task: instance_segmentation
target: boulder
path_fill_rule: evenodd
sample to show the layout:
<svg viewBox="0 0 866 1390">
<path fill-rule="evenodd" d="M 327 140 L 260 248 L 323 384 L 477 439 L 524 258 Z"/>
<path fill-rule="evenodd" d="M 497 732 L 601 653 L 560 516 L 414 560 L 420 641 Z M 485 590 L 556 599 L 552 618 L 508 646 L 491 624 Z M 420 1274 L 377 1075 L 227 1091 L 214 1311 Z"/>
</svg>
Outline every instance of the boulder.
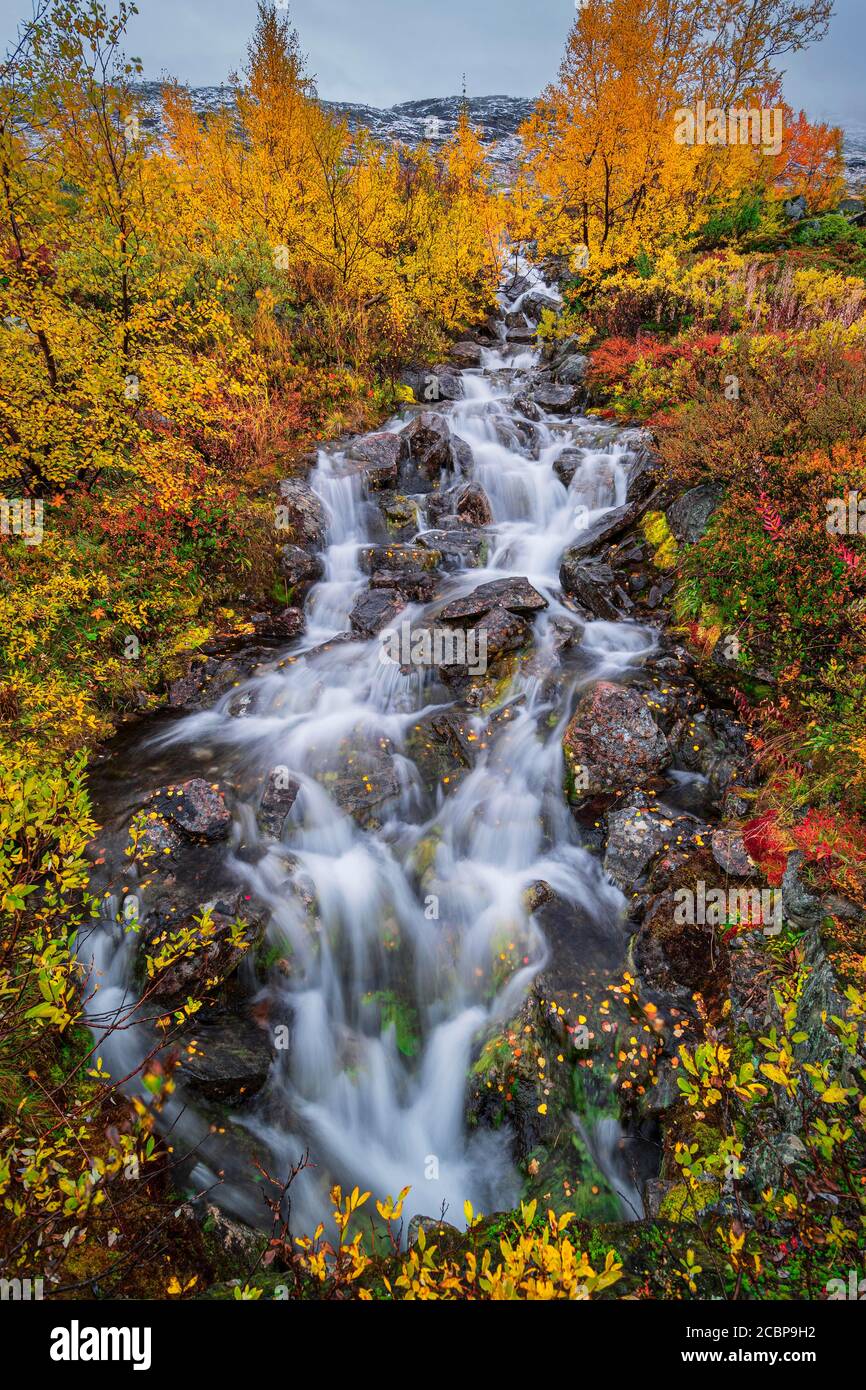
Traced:
<svg viewBox="0 0 866 1390">
<path fill-rule="evenodd" d="M 723 828 L 713 830 L 711 837 L 711 848 L 714 860 L 726 873 L 734 877 L 749 877 L 754 871 L 754 864 L 749 856 L 740 832 Z"/>
<path fill-rule="evenodd" d="M 480 368 L 482 357 L 482 349 L 477 343 L 469 341 L 459 341 L 452 346 L 450 354 L 452 360 L 461 368 Z"/>
<path fill-rule="evenodd" d="M 296 544 L 305 549 L 320 548 L 324 542 L 327 525 L 327 520 L 323 504 L 308 483 L 299 479 L 289 479 L 280 483 L 278 511 L 280 515 L 281 529 L 288 528 Z"/>
<path fill-rule="evenodd" d="M 535 344 L 537 333 L 536 327 L 527 326 L 519 326 L 507 327 L 506 336 L 506 342 L 511 345 L 524 345 L 531 346 Z"/>
<path fill-rule="evenodd" d="M 533 387 L 531 393 L 533 399 L 542 410 L 548 413 L 564 415 L 572 413 L 577 407 L 579 399 L 579 393 L 575 387 L 567 384 L 547 383 L 541 383 Z"/>
<path fill-rule="evenodd" d="M 572 558 L 564 561 L 560 571 L 560 581 L 564 592 L 574 598 L 584 611 L 598 620 L 611 622 L 622 621 L 624 611 L 632 606 L 631 601 L 616 583 L 613 572 L 609 566 L 600 564 L 591 565 Z"/>
<path fill-rule="evenodd" d="M 417 544 L 413 545 L 396 544 L 388 546 L 373 546 L 362 549 L 360 557 L 361 568 L 366 573 L 402 571 L 406 569 L 414 571 L 419 569 L 428 572 L 436 569 L 441 562 L 441 556 L 438 551 L 427 545 Z"/>
<path fill-rule="evenodd" d="M 485 550 L 485 541 L 476 531 L 462 528 L 428 530 L 419 534 L 416 538 L 417 545 L 429 550 L 443 561 L 446 566 L 455 568 L 476 567 L 482 563 L 482 557 Z"/>
<path fill-rule="evenodd" d="M 224 794 L 217 787 L 200 778 L 195 778 L 176 785 L 170 785 L 155 792 L 150 799 L 151 806 L 158 814 L 171 822 L 188 837 L 213 841 L 225 838 L 228 834 L 231 823 L 231 816 L 225 804 Z"/>
<path fill-rule="evenodd" d="M 583 448 L 566 448 L 553 463 L 553 471 L 567 489 L 569 488 L 575 473 L 582 464 L 586 456 Z"/>
<path fill-rule="evenodd" d="M 432 601 L 436 594 L 437 584 L 435 575 L 418 567 L 408 566 L 402 570 L 375 570 L 370 580 L 370 590 L 388 590 L 399 589 L 408 601 L 418 603 L 426 603 Z"/>
<path fill-rule="evenodd" d="M 353 631 L 366 638 L 371 638 L 390 625 L 405 606 L 404 596 L 399 590 L 382 588 L 363 593 L 356 599 L 348 619 Z"/>
<path fill-rule="evenodd" d="M 348 738 L 339 750 L 327 755 L 316 769 L 315 778 L 344 813 L 348 815 L 363 828 L 377 828 L 386 803 L 399 796 L 401 785 L 390 750 L 379 746 L 354 746 Z"/>
<path fill-rule="evenodd" d="M 469 483 L 462 487 L 458 492 L 455 499 L 455 516 L 463 525 L 482 527 L 492 523 L 492 512 L 489 500 L 483 488 L 477 483 Z"/>
<path fill-rule="evenodd" d="M 384 498 L 381 502 L 381 510 L 390 532 L 400 534 L 413 531 L 417 528 L 418 520 L 418 509 L 416 503 L 401 495 L 392 495 Z"/>
<path fill-rule="evenodd" d="M 559 307 L 560 302 L 559 297 L 539 288 L 534 288 L 525 293 L 519 302 L 519 310 L 531 323 L 538 324 L 546 310 L 556 311 Z"/>
<path fill-rule="evenodd" d="M 287 545 L 281 548 L 279 563 L 280 572 L 293 590 L 297 586 L 308 586 L 322 578 L 323 566 L 319 557 L 296 545 Z"/>
<path fill-rule="evenodd" d="M 270 1034 L 249 1018 L 234 1013 L 214 1012 L 206 1016 L 199 1015 L 192 1023 L 180 1047 L 179 1078 L 205 1099 L 220 1102 L 238 1102 L 254 1096 L 267 1080 L 273 1055 Z"/>
<path fill-rule="evenodd" d="M 572 558 L 576 555 L 593 553 L 610 541 L 617 538 L 632 527 L 640 517 L 645 509 L 645 503 L 637 501 L 631 501 L 621 506 L 611 508 L 603 513 L 595 522 L 579 531 L 576 541 L 565 554 L 565 558 Z"/>
<path fill-rule="evenodd" d="M 198 941 L 194 954 L 181 956 L 157 974 L 152 984 L 153 997 L 167 1008 L 190 996 L 198 997 L 212 993 L 215 985 L 224 983 L 235 972 L 246 952 L 237 940 L 234 930 L 237 917 L 212 909 L 209 914 L 212 931 L 204 931 L 198 918 L 202 918 L 202 908 L 191 917 L 172 921 L 166 932 L 189 931 Z M 148 934 L 148 945 L 151 951 L 158 951 L 162 932 L 158 930 Z M 256 924 L 244 935 L 247 942 L 261 931 L 260 925 Z"/>
<path fill-rule="evenodd" d="M 589 364 L 589 359 L 584 353 L 575 353 L 560 360 L 554 369 L 555 382 L 575 387 L 579 386 L 583 383 Z"/>
<path fill-rule="evenodd" d="M 525 621 L 518 615 L 501 606 L 496 606 L 488 611 L 472 625 L 479 636 L 484 635 L 488 659 L 513 651 L 518 650 L 528 642 L 531 636 L 531 630 Z"/>
<path fill-rule="evenodd" d="M 574 778 L 576 793 L 581 797 L 641 786 L 670 763 L 672 755 L 667 739 L 656 724 L 643 697 L 633 689 L 606 681 L 601 681 L 583 696 L 564 734 L 563 747 L 567 768 Z"/>
<path fill-rule="evenodd" d="M 454 458 L 451 430 L 442 414 L 426 411 L 416 416 L 404 429 L 398 437 L 406 443 L 408 454 L 418 471 L 432 481 L 437 481 L 442 472 L 452 467 Z"/>
<path fill-rule="evenodd" d="M 695 993 L 708 997 L 722 990 L 728 975 L 728 952 L 718 930 L 710 926 L 678 921 L 677 900 L 673 889 L 668 889 L 653 899 L 634 942 L 633 955 L 637 974 L 645 987 L 660 991 L 682 1006 L 689 1006 Z"/>
<path fill-rule="evenodd" d="M 678 497 L 667 510 L 666 515 L 669 527 L 677 541 L 693 544 L 700 540 L 706 531 L 711 517 L 719 504 L 722 489 L 716 484 L 707 483 L 698 485 Z"/>
<path fill-rule="evenodd" d="M 250 616 L 258 636 L 274 641 L 291 641 L 303 633 L 305 626 L 305 620 L 302 608 L 288 607 L 277 613 L 255 613 Z"/>
<path fill-rule="evenodd" d="M 408 446 L 406 440 L 399 434 L 383 431 L 368 435 L 354 441 L 347 452 L 348 458 L 365 463 L 364 473 L 370 488 L 392 488 L 397 486 L 399 465 L 408 455 Z"/>
<path fill-rule="evenodd" d="M 435 404 L 441 401 L 453 401 L 461 399 L 465 394 L 462 378 L 458 369 L 445 364 L 422 368 L 406 370 L 401 377 L 401 384 L 411 387 L 416 401 L 422 404 Z"/>
<path fill-rule="evenodd" d="M 548 602 L 523 576 L 490 582 L 480 586 L 466 597 L 454 600 L 440 611 L 439 620 L 446 622 L 455 622 L 479 617 L 497 607 L 519 614 L 533 614 L 548 607 Z"/>
<path fill-rule="evenodd" d="M 639 884 L 651 862 L 662 849 L 679 843 L 685 847 L 692 843 L 696 835 L 706 831 L 705 824 L 687 816 L 671 816 L 659 809 L 638 805 L 631 805 L 625 808 L 610 811 L 607 816 L 608 836 L 604 862 L 605 873 L 624 891 L 629 891 Z"/>
<path fill-rule="evenodd" d="M 514 409 L 529 420 L 537 423 L 543 420 L 543 413 L 538 405 L 530 396 L 524 392 L 515 396 L 513 401 Z"/>
</svg>

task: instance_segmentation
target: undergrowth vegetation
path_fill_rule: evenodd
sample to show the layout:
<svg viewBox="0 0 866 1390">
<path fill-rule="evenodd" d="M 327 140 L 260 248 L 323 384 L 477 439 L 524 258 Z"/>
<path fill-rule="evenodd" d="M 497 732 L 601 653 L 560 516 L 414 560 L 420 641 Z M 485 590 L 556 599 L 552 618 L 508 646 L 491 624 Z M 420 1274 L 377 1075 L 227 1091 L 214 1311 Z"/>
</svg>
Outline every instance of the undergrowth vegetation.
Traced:
<svg viewBox="0 0 866 1390">
<path fill-rule="evenodd" d="M 28 505 L 39 532 L 0 536 L 0 1189 L 3 1274 L 47 1277 L 53 1293 L 169 1297 L 346 1299 L 817 1298 L 861 1256 L 866 1238 L 866 1056 L 862 923 L 866 897 L 866 544 L 866 231 L 836 211 L 842 189 L 840 135 L 786 109 L 785 144 L 769 161 L 754 147 L 683 147 L 671 141 L 672 112 L 708 75 L 729 100 L 782 102 L 768 55 L 814 37 L 827 6 L 760 5 L 761 24 L 736 27 L 753 7 L 731 0 L 731 49 L 696 34 L 718 7 L 690 0 L 590 1 L 579 12 L 561 75 L 524 131 L 527 157 L 509 199 L 493 192 L 479 140 L 464 114 L 443 152 L 384 149 L 322 109 L 285 13 L 262 4 L 244 73 L 232 80 L 232 107 L 201 118 L 180 86 L 165 90 L 166 140 L 147 135 L 134 91 L 139 67 L 121 51 L 129 7 L 110 13 L 96 0 L 48 0 L 0 76 L 0 489 Z M 174 1089 L 172 1065 L 154 1051 L 135 1069 L 151 1105 L 122 1095 L 123 1077 L 106 1076 L 85 1019 L 91 999 L 78 955 L 95 917 L 87 854 L 97 834 L 87 793 L 86 759 L 124 713 L 153 707 L 202 643 L 248 631 L 249 608 L 270 603 L 276 576 L 273 490 L 315 439 L 376 425 L 396 404 L 401 364 L 436 361 L 457 331 L 481 320 L 494 302 L 505 232 L 562 273 L 563 311 L 543 316 L 541 342 L 571 341 L 590 355 L 586 382 L 596 413 L 650 428 L 671 489 L 643 524 L 660 566 L 676 576 L 675 624 L 744 723 L 762 779 L 743 831 L 751 858 L 772 885 L 795 863 L 816 903 L 830 902 L 821 923 L 753 946 L 767 1031 L 749 1033 L 729 999 L 703 1007 L 703 1036 L 678 1049 L 666 1164 L 677 1180 L 656 1221 L 609 1229 L 525 1201 L 513 1214 L 465 1214 L 466 1232 L 432 1222 L 404 1249 L 400 1198 L 374 1201 L 379 1221 L 362 1221 L 370 1193 L 332 1191 L 333 1222 L 306 1239 L 290 1231 L 278 1182 L 273 1235 L 240 1273 L 173 1218 L 175 1154 L 155 1133 L 153 1113 Z M 691 487 L 712 488 L 714 507 L 703 536 L 688 545 L 669 531 L 662 503 Z M 154 971 L 201 949 L 210 925 L 161 945 Z M 823 941 L 836 972 L 832 992 L 816 1003 L 815 941 Z M 134 1001 L 98 1026 L 133 1027 Z M 644 1091 L 659 1082 L 635 1043 Z M 187 999 L 163 1028 L 193 1015 L 200 1001 Z M 799 222 L 783 211 L 792 195 L 809 205 Z M 657 28 L 667 14 L 675 37 L 661 52 Z M 395 1016 L 402 1052 L 415 1042 Z"/>
</svg>

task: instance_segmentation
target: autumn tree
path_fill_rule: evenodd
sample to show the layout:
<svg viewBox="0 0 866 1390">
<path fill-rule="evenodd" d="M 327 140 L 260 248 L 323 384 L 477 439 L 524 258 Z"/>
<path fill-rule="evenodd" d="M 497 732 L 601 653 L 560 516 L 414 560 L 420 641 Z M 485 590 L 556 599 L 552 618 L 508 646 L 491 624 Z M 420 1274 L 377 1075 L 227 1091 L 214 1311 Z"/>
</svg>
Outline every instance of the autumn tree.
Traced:
<svg viewBox="0 0 866 1390">
<path fill-rule="evenodd" d="M 824 35 L 832 8 L 831 0 L 794 3 L 790 0 L 734 0 L 722 7 L 714 0 L 587 0 L 573 24 L 557 82 L 547 89 L 524 131 L 529 166 L 518 192 L 523 205 L 534 195 L 543 248 L 573 254 L 576 243 L 586 247 L 599 266 L 633 256 L 640 246 L 652 245 L 662 231 L 667 237 L 685 234 L 712 197 L 733 198 L 746 188 L 766 186 L 775 170 L 760 148 L 752 143 L 716 147 L 676 143 L 674 112 L 702 100 L 710 107 L 761 106 L 778 99 L 777 60 Z"/>
</svg>

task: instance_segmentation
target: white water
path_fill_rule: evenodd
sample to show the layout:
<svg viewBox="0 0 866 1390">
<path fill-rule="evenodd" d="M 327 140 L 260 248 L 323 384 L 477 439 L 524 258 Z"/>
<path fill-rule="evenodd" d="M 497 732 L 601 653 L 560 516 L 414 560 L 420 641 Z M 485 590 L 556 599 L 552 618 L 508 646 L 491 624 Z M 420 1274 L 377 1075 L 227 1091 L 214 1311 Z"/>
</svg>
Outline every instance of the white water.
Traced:
<svg viewBox="0 0 866 1390">
<path fill-rule="evenodd" d="M 341 642 L 320 653 L 313 649 L 348 628 L 348 611 L 367 582 L 359 567 L 360 548 L 368 541 L 362 480 L 342 455 L 322 452 L 311 482 L 329 517 L 324 579 L 308 596 L 308 633 L 292 650 L 293 662 L 274 666 L 209 711 L 187 717 L 171 737 L 210 749 L 214 764 L 237 749 L 263 784 L 272 768 L 285 766 L 302 786 L 280 845 L 258 831 L 253 807 L 239 807 L 234 830 L 234 873 L 270 911 L 269 940 L 291 964 L 287 974 L 275 973 L 265 992 L 271 1026 L 288 1025 L 292 1046 L 277 1055 L 265 1095 L 247 1123 L 273 1154 L 270 1172 L 285 1173 L 307 1148 L 315 1165 L 302 1173 L 292 1188 L 292 1228 L 309 1231 L 328 1209 L 327 1189 L 334 1180 L 382 1196 L 411 1185 L 405 1215 L 446 1213 L 459 1225 L 465 1198 L 485 1212 L 512 1204 L 520 1191 L 505 1132 L 467 1132 L 463 1110 L 467 1072 L 483 1037 L 515 1014 L 548 949 L 524 904 L 525 889 L 539 878 L 599 922 L 620 923 L 625 902 L 584 848 L 562 793 L 561 739 L 577 686 L 636 667 L 654 648 L 650 631 L 627 623 L 585 622 L 563 602 L 557 576 L 562 552 L 576 537 L 576 516 L 593 519 L 625 499 L 630 456 L 612 435 L 609 449 L 588 448 L 568 491 L 552 467 L 562 449 L 577 446 L 590 421 L 535 424 L 532 448 L 520 443 L 512 397 L 523 389 L 538 354 L 504 347 L 485 353 L 482 369 L 464 373 L 466 395 L 447 412 L 452 429 L 472 448 L 472 475 L 489 496 L 493 513 L 486 567 L 451 574 L 435 604 L 409 607 L 400 618 L 431 618 L 442 604 L 493 579 L 524 575 L 549 599 L 549 608 L 534 620 L 533 658 L 521 666 L 500 703 L 509 708 L 494 737 L 485 740 L 486 718 L 461 709 L 462 728 L 482 747 L 476 767 L 453 786 L 427 787 L 409 754 L 408 737 L 421 714 L 450 704 L 434 673 L 382 663 L 379 640 Z M 329 796 L 323 770 L 338 765 L 347 748 L 380 757 L 396 776 L 397 792 L 379 808 L 380 830 L 362 830 Z M 82 950 L 100 987 L 90 1005 L 91 1024 L 99 1035 L 114 1012 L 129 1007 L 130 938 L 109 927 Z M 408 1001 L 417 1017 L 418 1054 L 404 1056 L 374 997 L 384 992 Z M 105 1040 L 106 1061 L 116 1074 L 132 1070 L 144 1047 L 143 1029 L 131 1029 Z M 566 690 L 550 691 L 566 629 L 572 629 L 581 660 Z M 174 1100 L 165 1114 L 185 1141 L 195 1141 L 207 1127 Z M 251 1220 L 261 1213 L 261 1198 L 228 1183 L 220 1200 Z M 205 1185 L 226 1156 L 205 1151 L 193 1178 Z M 415 869 L 415 851 L 435 845 L 422 883 Z M 369 763 L 373 786 L 380 763 Z"/>
</svg>

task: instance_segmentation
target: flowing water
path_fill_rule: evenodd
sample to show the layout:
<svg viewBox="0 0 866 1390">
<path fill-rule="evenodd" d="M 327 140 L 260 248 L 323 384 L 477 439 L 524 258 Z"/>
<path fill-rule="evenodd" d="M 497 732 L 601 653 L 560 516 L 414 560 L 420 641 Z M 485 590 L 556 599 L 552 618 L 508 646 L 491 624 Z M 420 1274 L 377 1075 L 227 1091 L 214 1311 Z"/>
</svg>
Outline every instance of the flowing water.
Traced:
<svg viewBox="0 0 866 1390">
<path fill-rule="evenodd" d="M 434 604 L 409 606 L 396 621 L 430 622 L 443 604 L 491 580 L 524 575 L 550 602 L 535 620 L 532 654 L 496 694 L 496 710 L 456 706 L 476 760 L 462 776 L 431 782 L 413 755 L 413 735 L 432 714 L 455 708 L 453 694 L 430 667 L 402 667 L 382 658 L 381 640 L 346 639 L 353 602 L 368 584 L 360 563 L 364 545 L 382 541 L 381 516 L 364 491 L 363 476 L 344 454 L 322 451 L 310 480 L 329 517 L 324 576 L 307 597 L 307 634 L 213 708 L 171 722 L 133 750 L 138 779 L 199 760 L 208 778 L 234 790 L 229 873 L 269 913 L 268 944 L 288 966 L 274 970 L 256 998 L 273 1030 L 283 1026 L 291 1045 L 277 1051 L 265 1092 L 236 1116 L 270 1155 L 269 1172 L 285 1173 L 307 1149 L 313 1162 L 292 1186 L 292 1227 L 309 1231 L 328 1209 L 327 1190 L 333 1180 L 383 1196 L 412 1185 L 405 1216 L 440 1213 L 460 1223 L 465 1199 L 486 1212 L 512 1204 L 520 1191 L 506 1131 L 468 1130 L 463 1112 L 467 1073 L 481 1041 L 514 1016 L 549 949 L 527 908 L 526 890 L 540 879 L 621 943 L 625 901 L 586 848 L 564 797 L 561 738 L 579 690 L 602 676 L 627 680 L 654 648 L 653 631 L 634 624 L 588 621 L 564 601 L 557 575 L 562 554 L 582 525 L 625 501 L 633 458 L 614 430 L 600 440 L 598 422 L 550 417 L 531 425 L 515 403 L 538 364 L 538 353 L 503 342 L 463 376 L 465 397 L 441 409 L 472 454 L 465 476 L 484 487 L 493 513 L 483 567 L 451 569 Z M 201 1145 L 191 1183 L 206 1187 L 220 1168 L 228 1175 L 218 1200 L 249 1220 L 261 1219 L 262 1201 L 231 1142 L 209 1133 L 209 1123 L 178 1095 L 167 1106 L 160 1123 L 171 1126 L 176 1145 Z M 116 925 L 117 899 L 107 898 L 104 926 L 81 943 L 81 956 L 91 967 L 90 1023 L 97 1035 L 131 1010 L 135 936 Z M 329 794 L 329 774 L 349 750 L 367 774 L 373 797 L 386 768 L 386 783 L 373 828 L 362 828 Z M 264 784 L 274 768 L 286 769 L 300 788 L 279 843 L 259 829 L 255 814 Z M 113 1074 L 131 1074 L 147 1047 L 150 1033 L 143 1023 L 105 1037 L 103 1056 Z M 630 1216 L 638 1199 L 617 1167 L 616 1142 L 609 1126 L 587 1139 Z M 568 490 L 552 468 L 563 448 L 584 451 Z M 393 1000 L 413 1019 L 413 1046 L 401 1038 Z M 423 532 L 429 496 L 417 498 Z M 147 890 L 141 889 L 142 921 L 147 921 Z M 386 427 L 398 431 L 414 411 Z"/>
</svg>

